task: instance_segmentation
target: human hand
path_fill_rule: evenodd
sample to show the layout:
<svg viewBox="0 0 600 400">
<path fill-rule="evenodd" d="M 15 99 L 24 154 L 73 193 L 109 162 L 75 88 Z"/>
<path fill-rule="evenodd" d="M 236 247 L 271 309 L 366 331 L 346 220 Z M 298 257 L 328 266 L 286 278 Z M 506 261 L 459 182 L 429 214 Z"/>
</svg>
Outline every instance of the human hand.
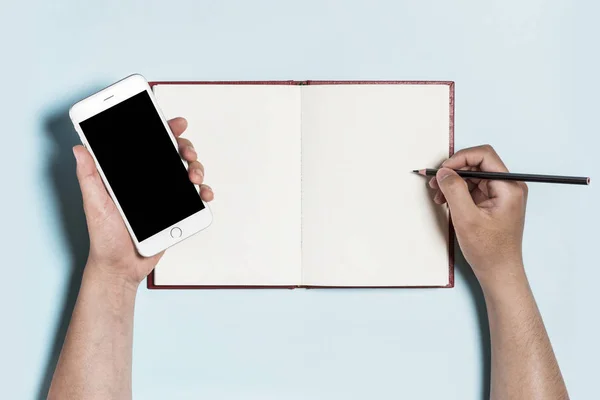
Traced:
<svg viewBox="0 0 600 400">
<path fill-rule="evenodd" d="M 115 204 L 106 189 L 96 168 L 93 158 L 84 146 L 79 145 L 72 148 L 77 162 L 77 175 L 82 193 L 84 209 L 86 217 L 90 240 L 90 248 L 86 270 L 91 268 L 111 279 L 117 279 L 136 288 L 139 284 L 153 269 L 161 257 L 163 253 L 147 258 L 140 256 L 137 251 L 121 216 Z M 169 125 L 177 140 L 180 154 L 189 164 L 188 170 L 190 181 L 195 184 L 200 186 L 200 196 L 205 201 L 211 201 L 214 195 L 210 187 L 203 184 L 204 174 L 204 167 L 197 159 L 197 155 L 190 141 L 180 137 L 187 127 L 187 121 L 182 118 L 176 118 L 169 121 Z"/>
<path fill-rule="evenodd" d="M 485 145 L 459 151 L 443 163 L 436 176 L 430 180 L 429 186 L 436 191 L 434 201 L 439 204 L 448 203 L 459 246 L 482 286 L 506 280 L 506 278 L 523 277 L 522 242 L 527 196 L 527 187 L 525 183 L 494 180 L 464 179 L 452 170 L 466 170 L 496 172 L 508 172 L 507 168 L 491 146 Z"/>
</svg>

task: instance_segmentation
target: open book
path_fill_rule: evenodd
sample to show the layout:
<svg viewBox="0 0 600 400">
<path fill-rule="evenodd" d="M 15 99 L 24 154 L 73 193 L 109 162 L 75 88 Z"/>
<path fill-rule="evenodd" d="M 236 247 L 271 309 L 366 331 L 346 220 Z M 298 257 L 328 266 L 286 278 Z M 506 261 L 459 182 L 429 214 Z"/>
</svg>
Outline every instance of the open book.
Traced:
<svg viewBox="0 0 600 400">
<path fill-rule="evenodd" d="M 210 205 L 215 220 L 210 227 L 168 250 L 148 280 L 148 288 L 289 287 L 453 287 L 452 235 L 447 208 L 433 204 L 424 179 L 410 171 L 420 168 L 434 167 L 453 153 L 454 82 L 372 82 L 276 81 L 272 82 L 160 82 L 151 84 L 166 118 L 185 117 L 189 124 L 184 136 L 191 140 L 206 170 L 205 180 L 215 191 L 215 199 Z"/>
</svg>

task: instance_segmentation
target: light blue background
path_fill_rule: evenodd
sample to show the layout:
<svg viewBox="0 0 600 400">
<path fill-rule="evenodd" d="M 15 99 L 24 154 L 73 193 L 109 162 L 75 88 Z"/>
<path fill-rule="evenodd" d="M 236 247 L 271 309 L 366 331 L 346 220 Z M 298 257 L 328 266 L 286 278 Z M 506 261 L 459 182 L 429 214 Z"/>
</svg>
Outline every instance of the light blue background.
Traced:
<svg viewBox="0 0 600 400">
<path fill-rule="evenodd" d="M 338 79 L 436 79 L 456 81 L 456 148 L 491 142 L 513 171 L 588 175 L 600 179 L 598 121 L 599 78 L 597 2 L 565 0 L 275 1 L 36 1 L 4 3 L 0 15 L 1 140 L 0 149 L 0 250 L 2 270 L 2 313 L 0 379 L 3 399 L 31 399 L 43 392 L 65 329 L 64 309 L 71 310 L 79 267 L 84 263 L 87 241 L 70 146 L 77 141 L 65 114 L 69 105 L 92 91 L 136 71 L 153 80 Z M 141 287 L 136 305 L 134 359 L 134 397 L 138 399 L 366 399 L 481 399 L 487 388 L 489 339 L 482 300 L 471 275 L 460 261 L 455 290 L 148 291 Z M 573 399 L 588 399 L 596 395 L 600 349 L 598 240 L 600 184 L 586 188 L 531 184 L 525 238 L 526 269 Z"/>
</svg>

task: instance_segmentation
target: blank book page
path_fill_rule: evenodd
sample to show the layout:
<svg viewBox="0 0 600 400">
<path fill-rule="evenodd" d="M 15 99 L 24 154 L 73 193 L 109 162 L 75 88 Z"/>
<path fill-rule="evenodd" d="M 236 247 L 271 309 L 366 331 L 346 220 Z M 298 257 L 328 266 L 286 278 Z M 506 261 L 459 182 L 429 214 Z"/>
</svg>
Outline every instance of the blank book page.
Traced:
<svg viewBox="0 0 600 400">
<path fill-rule="evenodd" d="M 449 284 L 448 215 L 446 207 L 434 205 L 428 192 L 425 179 L 410 172 L 414 169 L 438 166 L 449 154 L 450 94 L 449 85 L 319 85 L 302 87 L 302 236 L 303 284 L 321 286 L 441 286 Z"/>
<path fill-rule="evenodd" d="M 155 269 L 155 284 L 163 285 L 298 285 L 301 277 L 301 213 L 300 158 L 301 154 L 300 117 L 300 92 L 297 87 L 278 85 L 156 85 L 154 91 L 165 117 L 170 118 L 181 116 L 188 120 L 188 129 L 182 136 L 192 141 L 205 170 L 205 182 L 215 190 L 215 200 L 209 204 L 214 218 L 211 226 L 168 250 Z"/>
</svg>

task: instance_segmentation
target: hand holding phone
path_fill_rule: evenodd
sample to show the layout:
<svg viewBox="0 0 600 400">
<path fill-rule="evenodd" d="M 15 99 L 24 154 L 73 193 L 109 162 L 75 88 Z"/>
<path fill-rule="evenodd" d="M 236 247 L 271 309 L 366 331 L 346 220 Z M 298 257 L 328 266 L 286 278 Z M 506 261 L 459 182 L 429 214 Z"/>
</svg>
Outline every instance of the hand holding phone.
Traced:
<svg viewBox="0 0 600 400">
<path fill-rule="evenodd" d="M 81 188 L 90 239 L 90 251 L 88 263 L 94 264 L 94 268 L 98 267 L 117 277 L 122 277 L 136 285 L 144 279 L 152 270 L 162 255 L 162 252 L 149 258 L 143 257 L 138 254 L 121 215 L 107 191 L 99 174 L 91 154 L 83 146 L 79 145 L 72 149 L 77 160 L 77 175 Z M 182 118 L 176 118 L 168 122 L 172 132 L 177 138 L 180 154 L 189 164 L 189 176 L 191 182 L 200 186 L 200 198 L 209 203 L 214 197 L 212 190 L 208 185 L 203 184 L 204 167 L 197 159 L 197 155 L 193 148 L 193 144 L 186 139 L 180 137 L 184 132 L 187 126 L 186 120 Z M 139 173 L 144 173 L 144 165 L 139 165 Z M 147 195 L 151 196 L 153 188 L 149 187 Z M 194 171 L 197 170 L 202 171 L 202 175 Z"/>
<path fill-rule="evenodd" d="M 188 123 L 181 117 L 168 122 L 162 116 L 148 82 L 140 75 L 132 75 L 75 104 L 69 114 L 84 146 L 76 146 L 73 151 L 77 159 L 77 173 L 82 191 L 91 244 L 89 261 L 115 272 L 125 270 L 134 282 L 139 283 L 152 269 L 159 259 L 162 251 L 208 227 L 212 221 L 212 215 L 205 201 L 212 200 L 212 190 L 203 184 L 204 171 L 190 142 L 180 137 Z"/>
</svg>

